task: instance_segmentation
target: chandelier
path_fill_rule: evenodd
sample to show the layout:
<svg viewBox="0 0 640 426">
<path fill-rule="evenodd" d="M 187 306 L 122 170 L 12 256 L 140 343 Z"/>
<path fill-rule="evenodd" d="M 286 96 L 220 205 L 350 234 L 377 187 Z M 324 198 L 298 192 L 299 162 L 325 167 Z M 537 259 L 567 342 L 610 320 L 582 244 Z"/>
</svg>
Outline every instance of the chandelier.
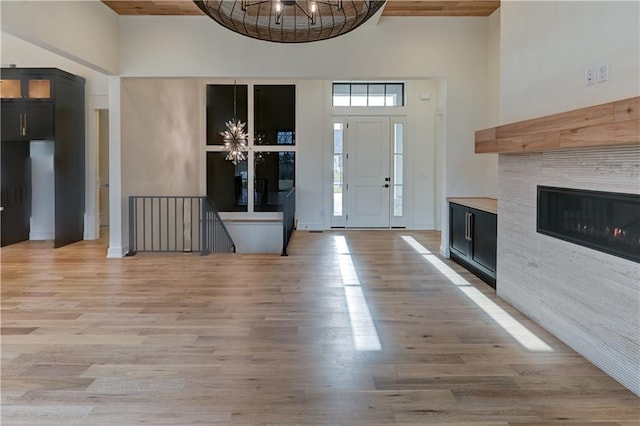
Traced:
<svg viewBox="0 0 640 426">
<path fill-rule="evenodd" d="M 223 137 L 223 144 L 224 148 L 227 152 L 225 159 L 230 161 L 235 165 L 246 159 L 246 154 L 248 147 L 248 136 L 245 130 L 246 123 L 236 119 L 237 96 L 236 89 L 237 87 L 236 82 L 234 79 L 233 93 L 234 99 L 233 108 L 235 117 L 225 123 L 226 130 L 218 133 Z"/>
<path fill-rule="evenodd" d="M 225 0 L 194 0 L 197 6 L 205 13 L 221 25 L 237 33 L 260 40 L 287 43 L 303 43 L 333 38 L 353 30 L 371 18 L 383 5 L 386 1 L 344 1 L 338 0 L 328 1 L 256 0 L 252 1 L 246 0 L 237 1 Z"/>
</svg>

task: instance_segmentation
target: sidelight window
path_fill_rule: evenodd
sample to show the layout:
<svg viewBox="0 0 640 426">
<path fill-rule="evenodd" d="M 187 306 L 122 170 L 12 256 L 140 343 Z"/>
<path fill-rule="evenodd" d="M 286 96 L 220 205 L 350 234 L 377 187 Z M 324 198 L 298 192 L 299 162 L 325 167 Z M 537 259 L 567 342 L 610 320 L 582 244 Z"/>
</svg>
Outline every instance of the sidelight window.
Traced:
<svg viewBox="0 0 640 426">
<path fill-rule="evenodd" d="M 394 147 L 393 160 L 393 168 L 394 172 L 393 181 L 393 217 L 399 217 L 403 216 L 403 191 L 404 181 L 403 176 L 404 170 L 403 166 L 404 156 L 404 123 L 396 122 L 393 127 L 393 143 Z"/>
</svg>

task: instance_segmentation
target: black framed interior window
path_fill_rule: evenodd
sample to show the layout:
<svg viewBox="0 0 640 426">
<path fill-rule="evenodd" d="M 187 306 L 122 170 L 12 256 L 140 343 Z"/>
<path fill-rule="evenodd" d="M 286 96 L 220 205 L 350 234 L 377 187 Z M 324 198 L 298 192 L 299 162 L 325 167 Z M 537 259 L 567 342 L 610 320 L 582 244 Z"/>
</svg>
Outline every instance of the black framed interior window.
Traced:
<svg viewBox="0 0 640 426">
<path fill-rule="evenodd" d="M 207 145 L 223 145 L 223 140 L 220 133 L 226 130 L 225 123 L 233 118 L 246 123 L 248 115 L 248 85 L 211 84 L 207 86 L 207 108 L 206 106 Z"/>
</svg>

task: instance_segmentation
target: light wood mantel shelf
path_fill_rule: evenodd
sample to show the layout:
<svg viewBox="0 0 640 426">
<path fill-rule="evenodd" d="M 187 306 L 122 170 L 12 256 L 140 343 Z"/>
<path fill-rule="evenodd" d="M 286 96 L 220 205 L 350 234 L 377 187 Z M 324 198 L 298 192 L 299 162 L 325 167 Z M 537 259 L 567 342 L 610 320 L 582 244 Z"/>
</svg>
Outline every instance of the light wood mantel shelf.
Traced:
<svg viewBox="0 0 640 426">
<path fill-rule="evenodd" d="M 640 96 L 627 99 L 546 116 L 487 129 L 475 131 L 475 153 L 509 153 L 532 152 L 559 149 L 640 144 Z"/>
</svg>

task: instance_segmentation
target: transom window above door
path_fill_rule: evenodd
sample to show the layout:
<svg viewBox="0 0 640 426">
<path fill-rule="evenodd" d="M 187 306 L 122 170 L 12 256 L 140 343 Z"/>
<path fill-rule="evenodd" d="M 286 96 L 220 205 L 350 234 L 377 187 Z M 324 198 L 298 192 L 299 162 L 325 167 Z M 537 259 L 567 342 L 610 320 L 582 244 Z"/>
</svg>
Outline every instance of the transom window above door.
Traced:
<svg viewBox="0 0 640 426">
<path fill-rule="evenodd" d="M 404 83 L 381 83 L 333 83 L 332 94 L 332 106 L 357 107 L 393 107 L 404 106 Z"/>
</svg>

